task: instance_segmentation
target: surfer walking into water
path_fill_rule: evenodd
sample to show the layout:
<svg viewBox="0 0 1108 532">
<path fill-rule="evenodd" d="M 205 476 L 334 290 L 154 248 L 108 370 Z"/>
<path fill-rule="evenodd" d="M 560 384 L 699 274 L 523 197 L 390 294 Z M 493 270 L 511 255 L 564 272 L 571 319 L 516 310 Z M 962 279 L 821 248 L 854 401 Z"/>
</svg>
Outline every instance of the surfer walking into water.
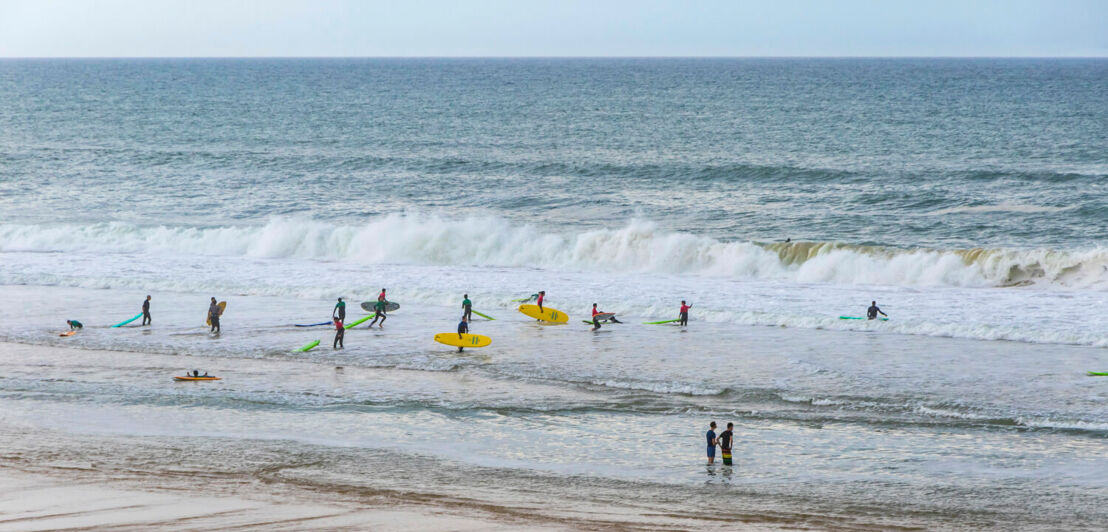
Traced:
<svg viewBox="0 0 1108 532">
<path fill-rule="evenodd" d="M 387 306 L 386 289 L 382 288 L 375 306 L 375 316 L 368 328 L 372 328 L 374 324 L 377 324 L 379 318 L 381 323 L 378 326 L 383 329 L 383 324 L 387 317 L 386 304 Z"/>
<path fill-rule="evenodd" d="M 682 300 L 680 309 L 679 318 L 679 325 L 683 327 L 687 326 L 689 309 L 691 308 L 692 304 L 686 304 L 686 300 Z"/>
<path fill-rule="evenodd" d="M 147 325 L 152 324 L 150 309 L 151 296 L 147 295 L 142 305 L 143 322 L 142 323 L 143 326 Z"/>
<path fill-rule="evenodd" d="M 539 312 L 542 313 L 543 311 L 543 303 L 545 295 L 545 291 L 539 291 L 537 295 L 537 303 L 536 303 L 539 309 Z"/>
<path fill-rule="evenodd" d="M 208 313 L 208 318 L 211 325 L 210 333 L 220 333 L 221 329 L 219 320 L 220 314 L 220 310 L 215 297 L 211 297 Z"/>
<path fill-rule="evenodd" d="M 616 319 L 615 314 L 603 312 L 598 310 L 598 304 L 594 303 L 592 307 L 592 311 L 593 323 L 595 327 L 593 330 L 596 330 L 600 328 L 599 322 L 597 316 L 601 314 L 606 314 L 610 315 L 604 320 L 614 323 L 623 323 Z"/>
<path fill-rule="evenodd" d="M 344 345 L 343 345 L 345 330 L 343 323 L 343 318 L 334 317 L 334 323 L 336 330 L 335 336 L 333 342 L 333 349 L 344 349 Z"/>
<path fill-rule="evenodd" d="M 876 319 L 878 314 L 887 317 L 887 314 L 885 313 L 877 306 L 875 301 L 871 301 L 871 306 L 867 310 L 867 319 L 872 320 Z"/>
<path fill-rule="evenodd" d="M 335 306 L 333 312 L 332 318 L 341 321 L 345 321 L 346 315 L 346 305 L 343 298 L 339 297 Z"/>
<path fill-rule="evenodd" d="M 593 327 L 592 331 L 598 331 L 601 327 L 599 318 L 597 317 L 600 313 L 597 307 L 597 303 L 594 303 L 592 309 L 592 321 Z"/>
<path fill-rule="evenodd" d="M 464 339 L 463 335 L 468 333 L 469 331 L 468 321 L 466 315 L 463 315 L 461 320 L 458 325 L 457 329 L 459 340 Z M 463 352 L 463 347 L 459 346 L 458 349 L 458 353 Z"/>
<path fill-rule="evenodd" d="M 472 303 L 468 296 L 468 294 L 464 294 L 462 303 L 463 313 L 463 321 L 472 321 Z"/>
</svg>

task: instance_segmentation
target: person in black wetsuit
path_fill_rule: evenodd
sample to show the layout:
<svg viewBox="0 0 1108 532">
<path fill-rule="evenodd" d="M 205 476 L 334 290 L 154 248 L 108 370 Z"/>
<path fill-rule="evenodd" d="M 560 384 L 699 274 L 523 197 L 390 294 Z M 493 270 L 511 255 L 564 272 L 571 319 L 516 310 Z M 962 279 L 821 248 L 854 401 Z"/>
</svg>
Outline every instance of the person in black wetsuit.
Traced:
<svg viewBox="0 0 1108 532">
<path fill-rule="evenodd" d="M 148 325 L 152 323 L 150 312 L 150 306 L 151 296 L 147 295 L 145 300 L 142 305 L 143 320 L 142 325 Z"/>
<path fill-rule="evenodd" d="M 332 318 L 335 319 L 336 318 L 340 321 L 345 321 L 346 309 L 346 305 L 342 298 L 340 297 L 333 310 Z"/>
<path fill-rule="evenodd" d="M 462 339 L 464 334 L 468 333 L 469 330 L 468 325 L 467 318 L 464 314 L 458 326 L 457 331 L 460 339 Z M 459 346 L 458 348 L 458 352 L 463 352 L 463 347 Z"/>
<path fill-rule="evenodd" d="M 875 301 L 871 301 L 871 306 L 867 310 L 867 319 L 872 320 L 876 319 L 878 314 L 887 317 L 887 314 L 886 314 L 878 308 Z"/>
<path fill-rule="evenodd" d="M 220 317 L 220 309 L 216 300 L 216 298 L 212 297 L 209 308 L 208 315 L 211 325 L 210 333 L 220 333 L 221 331 L 219 319 Z"/>
</svg>

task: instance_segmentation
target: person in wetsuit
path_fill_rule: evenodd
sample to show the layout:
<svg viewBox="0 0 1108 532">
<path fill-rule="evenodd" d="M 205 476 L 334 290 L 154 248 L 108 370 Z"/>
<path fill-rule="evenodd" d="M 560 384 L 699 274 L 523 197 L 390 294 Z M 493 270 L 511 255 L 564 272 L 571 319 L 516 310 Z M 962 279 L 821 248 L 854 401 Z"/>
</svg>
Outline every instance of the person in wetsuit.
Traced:
<svg viewBox="0 0 1108 532">
<path fill-rule="evenodd" d="M 723 464 L 728 466 L 732 466 L 732 459 L 733 429 L 733 423 L 729 422 L 727 425 L 727 430 L 720 433 L 718 441 L 721 449 L 721 453 Z"/>
<path fill-rule="evenodd" d="M 878 308 L 875 301 L 871 301 L 871 306 L 867 310 L 867 319 L 872 320 L 876 319 L 879 313 L 883 316 L 887 317 L 887 314 L 886 314 Z"/>
<path fill-rule="evenodd" d="M 221 329 L 219 320 L 220 316 L 220 309 L 215 297 L 211 297 L 211 299 L 208 314 L 208 318 L 211 324 L 210 333 L 220 333 Z"/>
<path fill-rule="evenodd" d="M 339 297 L 335 306 L 333 310 L 332 318 L 341 321 L 345 321 L 346 313 L 346 305 L 343 298 Z"/>
<path fill-rule="evenodd" d="M 537 295 L 537 305 L 539 308 L 540 313 L 543 312 L 543 303 L 545 295 L 545 291 L 539 291 Z"/>
<path fill-rule="evenodd" d="M 151 296 L 147 295 L 142 305 L 143 320 L 142 325 L 147 325 L 152 323 L 150 308 Z"/>
<path fill-rule="evenodd" d="M 67 324 L 70 328 L 70 330 L 74 330 L 83 329 L 83 326 L 79 321 L 75 320 L 67 320 Z"/>
<path fill-rule="evenodd" d="M 334 319 L 334 323 L 336 330 L 335 336 L 333 342 L 333 349 L 343 349 L 344 347 L 343 343 L 344 339 L 345 330 L 342 319 L 336 317 Z"/>
<path fill-rule="evenodd" d="M 468 322 L 467 318 L 464 314 L 457 328 L 459 339 L 463 339 L 463 335 L 469 332 Z M 458 352 L 463 352 L 463 347 L 459 346 L 458 348 Z"/>
<path fill-rule="evenodd" d="M 687 326 L 689 309 L 691 308 L 691 305 L 686 304 L 686 301 L 682 300 L 680 309 L 679 314 L 679 325 L 683 327 Z"/>
<path fill-rule="evenodd" d="M 472 301 L 468 298 L 468 294 L 464 294 L 462 303 L 463 313 L 463 321 L 472 321 Z"/>
<path fill-rule="evenodd" d="M 383 328 L 383 324 L 387 317 L 386 307 L 387 301 L 379 298 L 379 299 L 375 305 L 375 314 L 374 318 L 368 327 L 369 329 L 380 320 L 379 328 Z M 382 296 L 383 298 L 384 291 L 382 291 Z"/>
</svg>

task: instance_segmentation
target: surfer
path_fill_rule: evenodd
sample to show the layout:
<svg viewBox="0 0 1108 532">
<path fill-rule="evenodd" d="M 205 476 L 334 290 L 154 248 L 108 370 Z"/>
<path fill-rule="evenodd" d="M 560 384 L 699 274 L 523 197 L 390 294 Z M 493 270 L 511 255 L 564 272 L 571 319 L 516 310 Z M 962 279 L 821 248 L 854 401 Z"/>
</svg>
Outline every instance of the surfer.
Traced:
<svg viewBox="0 0 1108 532">
<path fill-rule="evenodd" d="M 75 330 L 84 328 L 83 327 L 83 326 L 79 321 L 75 320 L 69 320 L 65 321 L 70 328 L 70 330 Z"/>
<path fill-rule="evenodd" d="M 540 315 L 543 311 L 543 303 L 545 295 L 545 291 L 539 291 L 537 295 L 537 305 L 539 309 Z"/>
<path fill-rule="evenodd" d="M 731 453 L 733 441 L 733 423 L 729 422 L 727 425 L 727 429 L 720 434 L 718 439 L 721 450 L 721 456 L 724 465 L 731 466 L 732 464 L 732 453 Z"/>
<path fill-rule="evenodd" d="M 150 306 L 151 296 L 147 295 L 142 305 L 142 309 L 143 319 L 142 325 L 147 325 L 152 323 L 150 311 Z"/>
<path fill-rule="evenodd" d="M 343 298 L 339 297 L 335 306 L 333 312 L 332 318 L 341 321 L 345 321 L 346 313 L 346 305 Z"/>
<path fill-rule="evenodd" d="M 867 320 L 873 320 L 877 318 L 877 314 L 879 313 L 883 316 L 887 317 L 887 315 L 877 306 L 875 301 L 871 301 L 871 306 L 867 310 Z"/>
<path fill-rule="evenodd" d="M 466 315 L 463 315 L 457 329 L 458 335 L 460 340 L 463 339 L 463 335 L 469 332 L 468 321 Z M 458 348 L 458 352 L 463 352 L 463 347 L 459 346 Z"/>
<path fill-rule="evenodd" d="M 333 349 L 343 349 L 344 347 L 343 343 L 345 330 L 342 318 L 338 318 L 334 318 L 334 323 L 336 330 L 335 336 L 333 342 Z"/>
<path fill-rule="evenodd" d="M 710 465 L 714 463 L 715 453 L 715 448 L 718 442 L 718 440 L 715 432 L 716 424 L 713 420 L 708 427 L 710 427 L 706 434 L 707 444 L 707 454 L 708 464 Z"/>
<path fill-rule="evenodd" d="M 623 323 L 616 319 L 614 314 L 600 311 L 599 312 L 597 303 L 594 303 L 592 309 L 592 316 L 595 323 L 597 315 L 602 314 L 613 314 L 607 318 L 605 320 L 614 323 Z M 595 324 L 599 329 L 599 324 Z"/>
<path fill-rule="evenodd" d="M 219 320 L 220 314 L 220 310 L 215 297 L 211 297 L 208 313 L 208 318 L 211 325 L 210 333 L 220 333 L 221 329 Z"/>
<path fill-rule="evenodd" d="M 687 326 L 688 318 L 688 312 L 692 305 L 686 304 L 686 301 L 682 300 L 681 303 L 679 318 L 679 325 L 683 327 Z"/>
<path fill-rule="evenodd" d="M 468 294 L 464 294 L 462 303 L 463 313 L 463 320 L 468 321 L 472 320 L 472 301 L 468 298 Z"/>
<path fill-rule="evenodd" d="M 379 328 L 383 328 L 383 324 L 387 316 L 386 309 L 387 301 L 383 299 L 384 290 L 382 290 L 382 298 L 379 298 L 375 306 L 375 314 L 374 318 L 368 327 L 370 328 L 380 320 Z"/>
</svg>

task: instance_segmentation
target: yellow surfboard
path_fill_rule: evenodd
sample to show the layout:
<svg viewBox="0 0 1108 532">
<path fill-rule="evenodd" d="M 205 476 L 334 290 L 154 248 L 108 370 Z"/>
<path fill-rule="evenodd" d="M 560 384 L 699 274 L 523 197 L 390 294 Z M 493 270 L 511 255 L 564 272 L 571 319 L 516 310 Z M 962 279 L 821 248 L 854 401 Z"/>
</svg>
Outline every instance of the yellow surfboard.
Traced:
<svg viewBox="0 0 1108 532">
<path fill-rule="evenodd" d="M 537 305 L 529 304 L 523 304 L 518 307 L 519 312 L 532 318 L 552 323 L 564 323 L 568 322 L 568 315 L 556 309 L 544 307 L 541 312 Z"/>
<path fill-rule="evenodd" d="M 227 303 L 226 301 L 222 301 L 217 304 L 219 308 L 219 313 L 221 317 L 226 307 Z M 208 318 L 206 314 L 206 324 L 211 327 L 211 322 L 209 316 Z"/>
<path fill-rule="evenodd" d="M 458 333 L 439 333 L 434 336 L 434 341 L 450 346 L 470 348 L 485 347 L 491 344 L 491 338 L 482 335 L 468 334 L 462 334 L 460 339 Z"/>
</svg>

